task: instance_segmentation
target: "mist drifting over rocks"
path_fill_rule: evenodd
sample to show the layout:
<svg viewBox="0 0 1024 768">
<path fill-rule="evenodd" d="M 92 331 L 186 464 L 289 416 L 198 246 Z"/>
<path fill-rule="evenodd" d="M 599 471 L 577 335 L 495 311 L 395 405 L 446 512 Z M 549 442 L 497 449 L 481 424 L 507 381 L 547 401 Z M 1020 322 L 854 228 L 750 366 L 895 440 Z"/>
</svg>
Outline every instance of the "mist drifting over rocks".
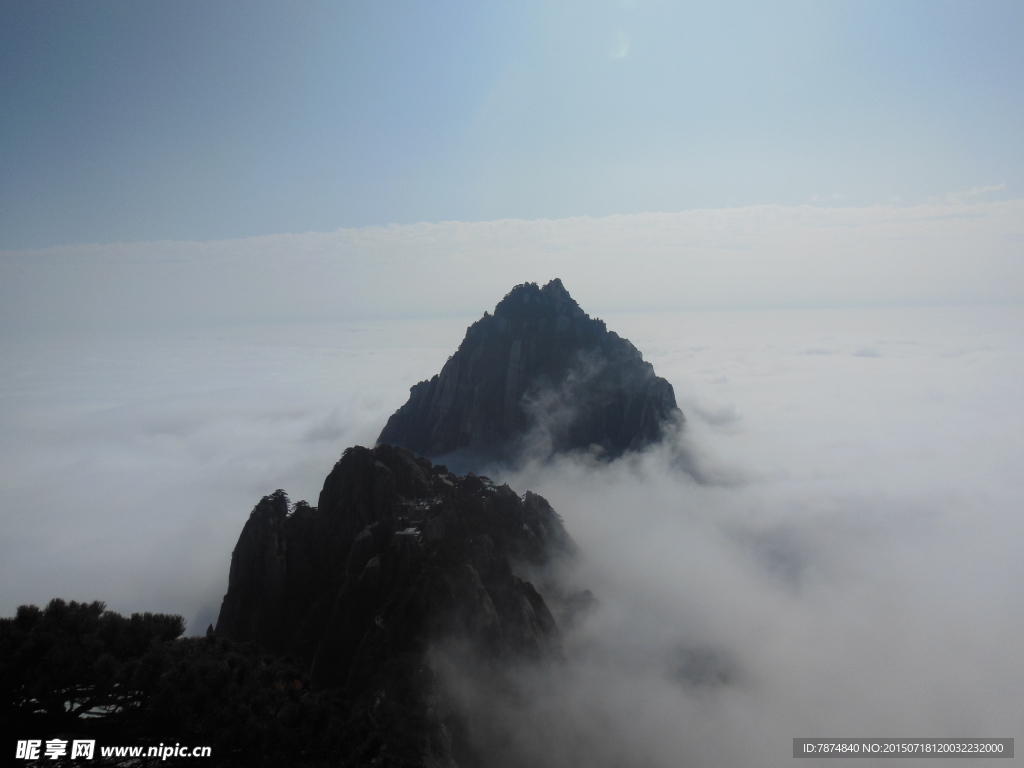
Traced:
<svg viewBox="0 0 1024 768">
<path fill-rule="evenodd" d="M 841 489 L 803 480 L 750 476 L 738 483 L 712 485 L 680 475 L 667 450 L 600 468 L 568 457 L 508 479 L 538 489 L 560 510 L 582 553 L 569 579 L 591 588 L 599 603 L 562 633 L 565 656 L 556 663 L 520 667 L 498 681 L 467 666 L 442 666 L 451 695 L 471 714 L 467 732 L 494 765 L 789 765 L 788 741 L 796 734 L 1014 733 L 1021 696 L 1015 647 L 1024 637 L 1020 619 L 1019 564 L 1014 564 L 1006 540 L 1020 541 L 1023 526 L 995 499 L 980 492 L 969 499 L 970 516 L 959 514 L 968 498 L 920 494 L 898 484 Z"/>
</svg>

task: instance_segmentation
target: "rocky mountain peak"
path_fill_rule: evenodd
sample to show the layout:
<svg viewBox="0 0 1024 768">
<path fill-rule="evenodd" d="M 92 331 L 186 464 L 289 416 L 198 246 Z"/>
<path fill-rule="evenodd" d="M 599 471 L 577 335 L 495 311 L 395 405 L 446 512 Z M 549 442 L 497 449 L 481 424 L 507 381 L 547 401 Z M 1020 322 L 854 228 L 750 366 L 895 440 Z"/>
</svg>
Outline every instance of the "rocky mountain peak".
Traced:
<svg viewBox="0 0 1024 768">
<path fill-rule="evenodd" d="M 564 287 L 560 279 L 556 278 L 541 288 L 535 283 L 526 283 L 515 286 L 497 305 L 494 312 L 495 317 L 515 317 L 529 315 L 563 315 L 571 317 L 582 317 L 585 313 Z"/>
<path fill-rule="evenodd" d="M 468 329 L 464 341 L 437 375 L 412 387 L 409 400 L 390 418 L 377 443 L 401 445 L 430 458 L 443 460 L 461 470 L 478 470 L 492 463 L 514 463 L 533 458 L 544 459 L 556 453 L 587 449 L 610 459 L 659 441 L 672 426 L 683 422 L 670 383 L 659 377 L 629 341 L 608 330 L 604 322 L 588 316 L 557 278 L 542 287 L 530 282 L 516 286 L 496 305 L 493 316 L 487 313 Z"/>
</svg>

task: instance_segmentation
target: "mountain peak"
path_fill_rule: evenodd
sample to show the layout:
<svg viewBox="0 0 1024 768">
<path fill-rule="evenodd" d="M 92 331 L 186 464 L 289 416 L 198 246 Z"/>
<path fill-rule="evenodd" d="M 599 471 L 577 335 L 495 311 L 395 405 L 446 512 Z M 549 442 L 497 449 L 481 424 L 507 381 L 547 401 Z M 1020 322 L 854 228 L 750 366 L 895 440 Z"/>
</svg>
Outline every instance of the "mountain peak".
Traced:
<svg viewBox="0 0 1024 768">
<path fill-rule="evenodd" d="M 525 315 L 562 314 L 572 316 L 585 314 L 563 285 L 560 279 L 555 278 L 541 288 L 537 283 L 525 283 L 515 286 L 497 305 L 494 312 L 495 316 L 511 317 Z"/>
<path fill-rule="evenodd" d="M 607 330 L 605 323 L 586 315 L 557 277 L 542 288 L 535 283 L 517 284 L 497 305 L 492 316 L 487 313 L 467 330 L 466 338 L 437 375 L 412 387 L 408 402 L 391 416 L 377 443 L 399 445 L 430 458 L 443 460 L 462 470 L 476 470 L 493 463 L 515 463 L 534 458 L 544 459 L 556 453 L 586 449 L 610 459 L 661 440 L 669 426 L 683 421 L 670 384 L 659 376 L 630 342 Z"/>
</svg>

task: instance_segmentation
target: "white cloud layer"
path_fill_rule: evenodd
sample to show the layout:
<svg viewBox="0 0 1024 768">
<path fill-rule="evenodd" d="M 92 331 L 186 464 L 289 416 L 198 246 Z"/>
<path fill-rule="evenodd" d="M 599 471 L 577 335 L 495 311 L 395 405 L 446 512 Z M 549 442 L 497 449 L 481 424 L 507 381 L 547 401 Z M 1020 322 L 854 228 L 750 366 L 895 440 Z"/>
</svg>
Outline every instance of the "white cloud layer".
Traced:
<svg viewBox="0 0 1024 768">
<path fill-rule="evenodd" d="M 625 335 L 647 344 L 656 367 L 677 384 L 689 421 L 687 441 L 717 484 L 695 484 L 656 455 L 601 471 L 564 461 L 559 467 L 533 469 L 512 481 L 548 496 L 587 555 L 577 579 L 594 590 L 604 605 L 582 629 L 569 634 L 569 664 L 518 678 L 520 696 L 488 707 L 479 682 L 459 678 L 454 685 L 479 714 L 476 733 L 484 745 L 510 741 L 518 751 L 506 764 L 677 765 L 790 765 L 790 739 L 799 736 L 1015 735 L 1024 701 L 1024 675 L 1016 658 L 1024 644 L 1024 565 L 1017 554 L 1024 542 L 1022 454 L 1019 438 L 1024 408 L 1013 384 L 1024 372 L 1024 311 L 1018 308 L 692 314 L 615 318 Z"/>
<path fill-rule="evenodd" d="M 947 203 L 907 207 L 840 208 L 767 206 L 555 220 L 428 223 L 208 242 L 165 242 L 74 246 L 0 254 L 0 320 L 5 331 L 22 334 L 42 327 L 61 329 L 178 324 L 435 315 L 441 312 L 477 315 L 515 284 L 561 277 L 584 307 L 599 315 L 612 311 L 1005 302 L 1024 299 L 1024 199 L 989 203 Z"/>
</svg>

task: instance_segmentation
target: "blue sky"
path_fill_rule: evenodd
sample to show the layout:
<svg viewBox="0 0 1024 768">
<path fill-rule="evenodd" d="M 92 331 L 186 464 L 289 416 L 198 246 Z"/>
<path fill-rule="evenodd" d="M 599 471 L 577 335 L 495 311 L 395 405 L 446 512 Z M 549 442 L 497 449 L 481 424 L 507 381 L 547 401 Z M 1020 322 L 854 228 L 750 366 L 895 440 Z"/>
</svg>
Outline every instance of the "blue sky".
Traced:
<svg viewBox="0 0 1024 768">
<path fill-rule="evenodd" d="M 1018 2 L 657 2 L 301 2 L 4 2 L 0 17 L 0 249 L 26 249 L 76 243 L 222 239 L 423 221 L 561 218 L 756 205 L 911 205 L 956 196 L 988 201 L 1020 197 L 1024 156 L 1024 6 Z"/>
</svg>

